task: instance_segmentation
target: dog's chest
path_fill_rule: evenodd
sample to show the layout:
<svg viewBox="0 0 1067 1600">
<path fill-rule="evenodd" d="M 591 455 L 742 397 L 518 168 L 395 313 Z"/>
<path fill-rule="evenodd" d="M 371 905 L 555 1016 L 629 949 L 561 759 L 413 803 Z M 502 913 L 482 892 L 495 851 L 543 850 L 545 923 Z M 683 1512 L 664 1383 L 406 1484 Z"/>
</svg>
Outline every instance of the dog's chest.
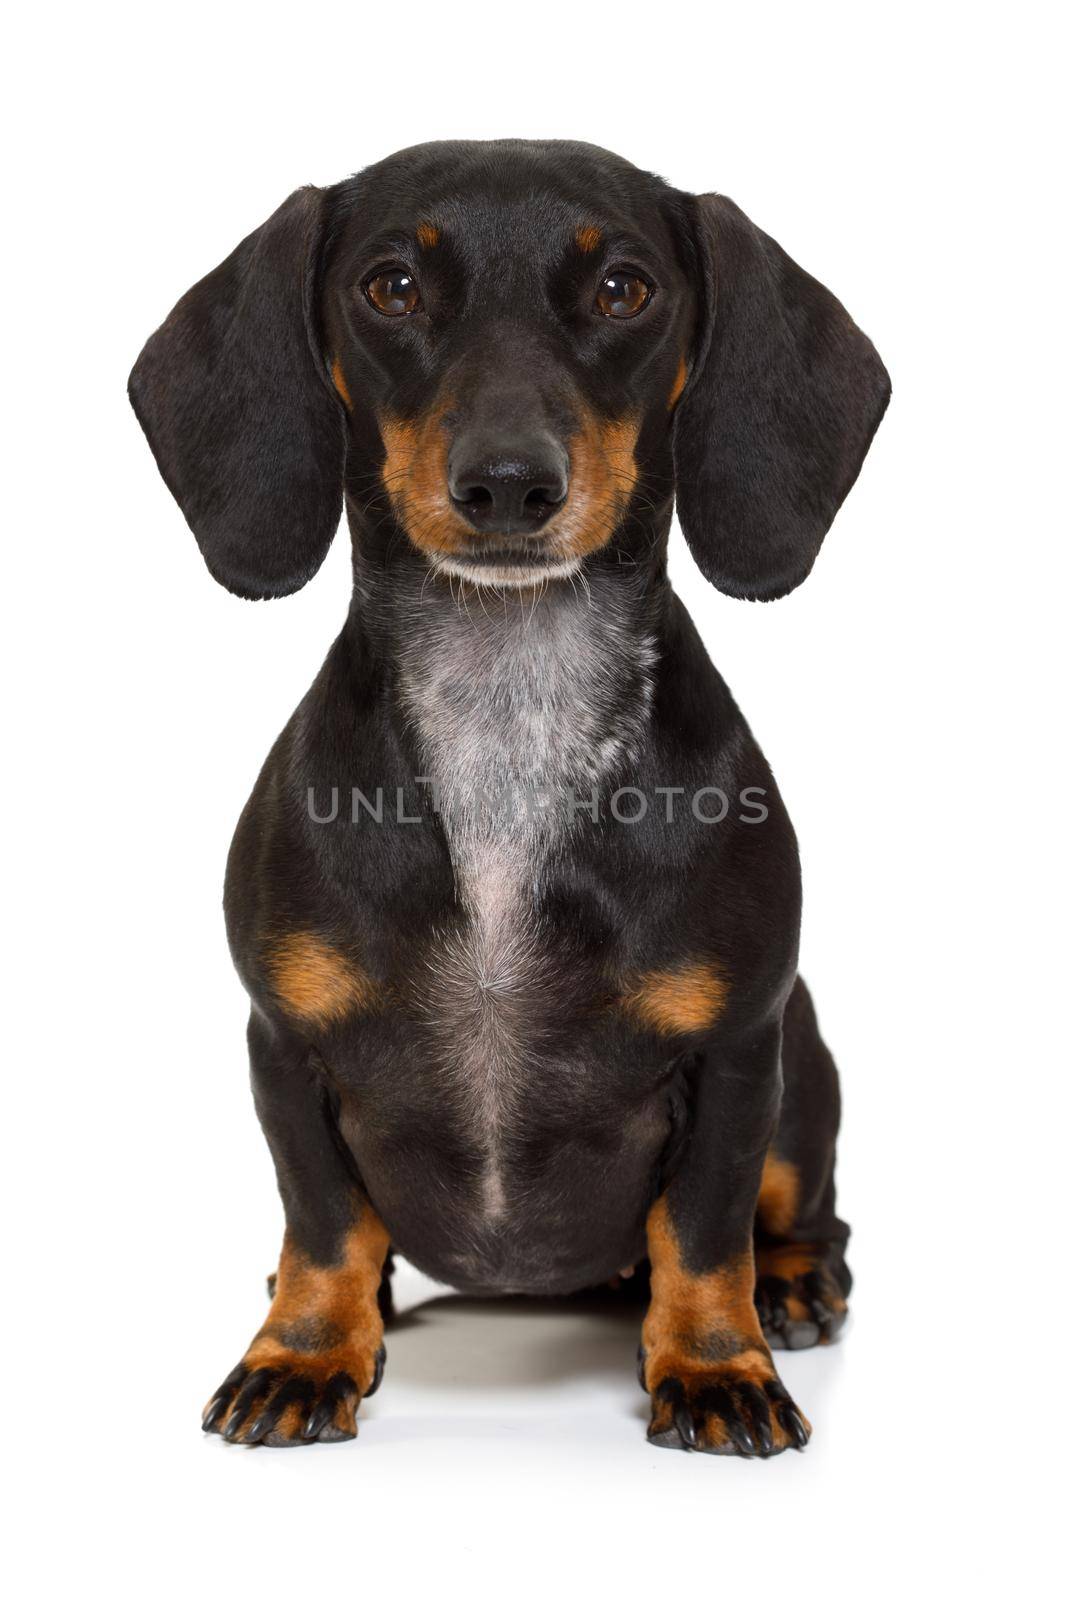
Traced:
<svg viewBox="0 0 1067 1600">
<path fill-rule="evenodd" d="M 596 791 L 602 798 L 638 747 L 647 724 L 654 657 L 648 638 L 624 616 L 598 609 L 570 590 L 523 611 L 515 600 L 481 611 L 476 597 L 468 608 L 437 604 L 408 640 L 400 688 L 435 795 L 453 867 L 458 904 L 456 921 L 432 934 L 419 984 L 419 999 L 437 1068 L 480 1148 L 485 1219 L 502 1220 L 508 1206 L 508 1153 L 529 1098 L 550 1090 L 557 1063 L 542 1026 L 546 1002 L 559 983 L 558 956 L 538 916 L 538 885 L 547 860 L 567 847 L 568 834 Z"/>
</svg>

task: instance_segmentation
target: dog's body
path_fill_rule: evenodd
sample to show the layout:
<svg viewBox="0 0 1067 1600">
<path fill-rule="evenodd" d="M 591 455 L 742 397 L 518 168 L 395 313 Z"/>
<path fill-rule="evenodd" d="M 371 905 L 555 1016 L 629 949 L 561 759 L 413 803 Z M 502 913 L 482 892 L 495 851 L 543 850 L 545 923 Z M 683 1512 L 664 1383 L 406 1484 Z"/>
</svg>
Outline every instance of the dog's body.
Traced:
<svg viewBox="0 0 1067 1600">
<path fill-rule="evenodd" d="M 849 1285 L 832 1183 L 838 1083 L 796 968 L 801 894 L 795 840 L 767 765 L 664 574 L 675 467 L 684 524 L 702 568 L 729 591 L 769 597 L 801 581 L 889 398 L 878 357 L 833 300 L 765 240 L 740 271 L 727 265 L 757 234 L 732 207 L 702 225 L 696 203 L 590 147 L 506 144 L 409 151 L 334 192 L 303 191 L 178 307 L 134 369 L 133 401 L 213 571 L 239 593 L 281 593 L 307 580 L 333 535 L 329 510 L 343 471 L 354 544 L 354 606 L 321 674 L 270 755 L 234 838 L 225 896 L 231 947 L 253 1005 L 249 1036 L 257 1107 L 276 1162 L 288 1227 L 269 1321 L 207 1411 L 206 1426 L 255 1443 L 351 1436 L 355 1406 L 381 1375 L 379 1281 L 390 1245 L 436 1278 L 472 1293 L 573 1291 L 652 1262 L 643 1356 L 656 1441 L 764 1455 L 804 1441 L 807 1430 L 776 1376 L 765 1340 L 801 1345 L 837 1331 Z M 763 271 L 795 365 L 781 394 L 763 394 L 776 349 L 755 351 L 733 407 L 721 377 L 757 320 L 751 280 Z M 585 320 L 583 287 L 598 278 L 603 329 Z M 715 270 L 713 316 L 690 279 Z M 656 267 L 605 269 L 618 250 Z M 700 225 L 714 235 L 714 268 L 701 262 Z M 406 261 L 421 250 L 425 297 Z"/>
<path fill-rule="evenodd" d="M 590 595 L 563 585 L 531 604 L 487 595 L 465 612 L 446 590 L 424 596 L 421 611 L 401 612 L 409 638 L 377 659 L 358 612 L 274 755 L 238 833 L 228 881 L 231 941 L 245 982 L 266 1008 L 278 989 L 312 988 L 320 939 L 330 950 L 357 951 L 370 987 L 367 1003 L 334 1024 L 325 1062 L 338 1102 L 340 1129 L 398 1250 L 434 1277 L 470 1292 L 564 1292 L 601 1282 L 645 1257 L 644 1224 L 681 1100 L 685 1029 L 656 1021 L 655 973 L 684 969 L 698 953 L 703 968 L 730 971 L 759 924 L 756 953 L 744 963 L 758 992 L 791 984 L 800 904 L 794 845 L 767 768 L 675 598 L 663 590 L 619 604 L 620 578 L 594 575 Z M 777 819 L 701 824 L 677 796 L 674 820 L 616 821 L 609 804 L 622 782 L 654 802 L 657 788 L 758 789 Z M 331 825 L 276 811 L 271 798 L 310 790 L 320 816 L 339 806 Z M 315 930 L 310 936 L 263 962 L 263 928 Z M 690 1007 L 717 1007 L 718 991 L 694 964 Z M 680 685 L 700 709 L 702 726 L 677 728 Z M 343 750 L 349 774 L 322 766 L 318 752 Z M 415 780 L 433 773 L 441 811 L 433 815 L 434 795 Z M 364 796 L 351 823 L 351 785 L 359 779 Z M 734 981 L 732 1006 L 746 1007 L 745 984 Z M 381 676 L 384 692 L 369 703 L 365 685 Z M 742 917 L 732 880 L 745 882 Z M 517 792 L 515 805 L 491 803 Z"/>
</svg>

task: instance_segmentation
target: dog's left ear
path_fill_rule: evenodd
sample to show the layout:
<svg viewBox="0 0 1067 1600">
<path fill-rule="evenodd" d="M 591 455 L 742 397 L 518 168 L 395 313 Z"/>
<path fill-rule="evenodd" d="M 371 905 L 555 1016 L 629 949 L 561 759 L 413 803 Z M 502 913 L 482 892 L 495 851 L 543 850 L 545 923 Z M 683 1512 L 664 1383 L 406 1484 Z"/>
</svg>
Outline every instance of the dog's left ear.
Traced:
<svg viewBox="0 0 1067 1600">
<path fill-rule="evenodd" d="M 727 198 L 712 194 L 695 200 L 696 230 L 704 280 L 705 308 L 700 349 L 673 423 L 678 517 L 700 571 L 722 591 L 740 598 L 770 600 L 788 593 L 806 578 L 831 523 L 856 478 L 890 396 L 890 379 L 875 349 L 832 294 L 797 265 Z"/>
<path fill-rule="evenodd" d="M 320 566 L 337 529 L 341 513 L 345 434 L 341 403 L 329 385 L 317 346 L 313 302 L 327 191 L 309 187 L 296 191 L 260 228 L 246 238 L 226 260 L 185 295 L 143 349 L 129 380 L 130 397 L 163 477 L 186 517 L 212 575 L 232 592 L 253 599 L 282 596 L 301 588 Z"/>
</svg>

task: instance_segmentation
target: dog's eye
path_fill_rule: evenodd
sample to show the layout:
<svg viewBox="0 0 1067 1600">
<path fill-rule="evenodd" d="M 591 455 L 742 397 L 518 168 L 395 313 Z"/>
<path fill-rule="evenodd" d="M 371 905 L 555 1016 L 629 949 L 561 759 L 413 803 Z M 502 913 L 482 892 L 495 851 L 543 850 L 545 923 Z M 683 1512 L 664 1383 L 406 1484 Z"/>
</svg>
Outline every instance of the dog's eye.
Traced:
<svg viewBox="0 0 1067 1600">
<path fill-rule="evenodd" d="M 596 308 L 603 315 L 615 318 L 632 318 L 645 309 L 652 296 L 652 288 L 646 281 L 631 271 L 620 269 L 609 274 L 602 279 L 597 291 Z"/>
<path fill-rule="evenodd" d="M 412 275 L 402 268 L 391 268 L 372 277 L 364 285 L 364 294 L 376 311 L 385 316 L 407 316 L 418 310 L 421 302 L 418 286 Z"/>
</svg>

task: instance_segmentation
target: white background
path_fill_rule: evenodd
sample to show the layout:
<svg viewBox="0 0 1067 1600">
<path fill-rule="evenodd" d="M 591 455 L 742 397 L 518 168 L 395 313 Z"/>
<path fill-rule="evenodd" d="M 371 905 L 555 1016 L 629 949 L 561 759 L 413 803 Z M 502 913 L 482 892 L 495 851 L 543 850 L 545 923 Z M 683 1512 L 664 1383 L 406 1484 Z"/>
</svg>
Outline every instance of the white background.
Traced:
<svg viewBox="0 0 1067 1600">
<path fill-rule="evenodd" d="M 6 1458 L 19 1483 L 20 1593 L 344 1593 L 856 1593 L 1050 1585 L 1051 1482 L 1065 1428 L 1059 1353 L 1063 1215 L 1058 641 L 1062 582 L 1062 279 L 1051 10 L 1034 5 L 470 5 L 215 4 L 38 6 L 9 33 L 4 346 L 7 755 L 7 1259 Z M 199 1434 L 199 1409 L 258 1326 L 282 1226 L 272 1173 L 246 1087 L 243 995 L 228 963 L 219 899 L 229 833 L 262 761 L 341 624 L 349 595 L 346 538 L 297 598 L 251 606 L 211 583 L 123 396 L 128 366 L 175 299 L 302 182 L 328 183 L 398 147 L 433 137 L 581 137 L 613 148 L 688 189 L 725 191 L 843 299 L 887 360 L 896 398 L 807 587 L 774 607 L 737 604 L 703 586 L 676 534 L 672 576 L 775 767 L 799 833 L 807 886 L 803 963 L 844 1078 L 841 1207 L 854 1225 L 855 1321 L 839 1348 L 783 1357 L 783 1375 L 817 1428 L 808 1452 L 757 1464 L 673 1454 L 646 1446 L 631 1319 L 532 1307 L 464 1307 L 408 1272 L 386 1378 L 353 1445 L 285 1452 L 228 1448 Z"/>
</svg>

